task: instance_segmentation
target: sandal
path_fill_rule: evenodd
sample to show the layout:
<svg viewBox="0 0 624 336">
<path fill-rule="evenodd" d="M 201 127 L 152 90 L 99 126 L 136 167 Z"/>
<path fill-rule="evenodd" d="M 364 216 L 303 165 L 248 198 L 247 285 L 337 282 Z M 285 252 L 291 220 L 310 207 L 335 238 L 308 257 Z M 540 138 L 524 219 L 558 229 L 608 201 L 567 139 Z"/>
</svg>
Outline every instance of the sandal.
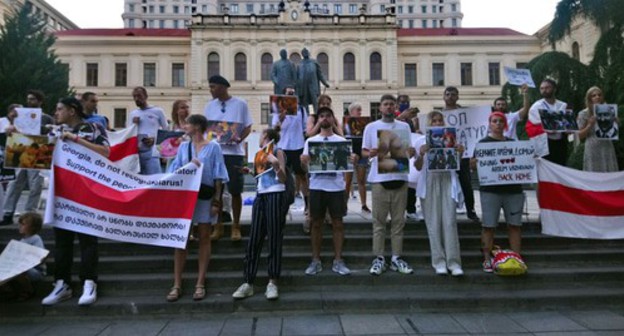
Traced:
<svg viewBox="0 0 624 336">
<path fill-rule="evenodd" d="M 199 286 L 199 285 L 195 287 L 195 291 L 193 295 L 193 300 L 198 301 L 202 300 L 204 299 L 206 294 L 205 287 L 206 286 Z"/>
<path fill-rule="evenodd" d="M 172 287 L 166 298 L 168 302 L 173 302 L 177 301 L 180 297 L 182 293 L 182 291 L 180 287 Z"/>
</svg>

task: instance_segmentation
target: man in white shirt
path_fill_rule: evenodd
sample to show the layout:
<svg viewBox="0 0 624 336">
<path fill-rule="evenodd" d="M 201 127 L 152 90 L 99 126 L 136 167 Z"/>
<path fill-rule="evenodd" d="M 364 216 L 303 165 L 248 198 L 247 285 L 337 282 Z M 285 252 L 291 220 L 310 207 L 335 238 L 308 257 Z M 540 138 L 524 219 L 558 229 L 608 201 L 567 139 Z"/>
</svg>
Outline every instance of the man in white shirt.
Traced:
<svg viewBox="0 0 624 336">
<path fill-rule="evenodd" d="M 557 100 L 555 96 L 557 88 L 557 84 L 554 80 L 547 78 L 542 81 L 540 85 L 540 93 L 543 98 L 535 102 L 531 107 L 529 111 L 529 122 L 536 125 L 541 125 L 540 110 L 550 114 L 558 113 L 560 111 L 565 111 L 567 108 L 567 103 Z M 545 159 L 563 166 L 566 166 L 568 157 L 568 142 L 566 133 L 547 131 L 549 155 L 544 156 Z"/>
<path fill-rule="evenodd" d="M 523 97 L 523 107 L 519 110 L 515 112 L 508 112 L 508 103 L 504 97 L 500 97 L 495 99 L 492 111 L 499 111 L 505 113 L 507 118 L 507 128 L 504 132 L 504 136 L 511 139 L 518 140 L 517 130 L 517 126 L 518 122 L 522 120 L 526 120 L 529 112 L 530 104 L 528 94 L 528 85 L 523 83 L 521 90 Z"/>
<path fill-rule="evenodd" d="M 213 98 L 205 107 L 204 114 L 209 121 L 220 121 L 236 123 L 242 125 L 242 130 L 239 135 L 232 139 L 232 143 L 220 143 L 229 177 L 228 190 L 232 197 L 233 225 L 232 223 L 231 240 L 236 241 L 241 241 L 240 224 L 240 218 L 242 207 L 242 193 L 244 185 L 244 176 L 242 170 L 245 158 L 245 152 L 243 146 L 244 141 L 250 133 L 253 121 L 246 101 L 232 96 L 228 93 L 229 83 L 224 77 L 217 75 L 213 75 L 209 80 L 210 91 Z M 219 216 L 219 221 L 214 227 L 211 237 L 212 240 L 219 240 L 223 235 L 223 229 L 222 216 Z"/>
</svg>

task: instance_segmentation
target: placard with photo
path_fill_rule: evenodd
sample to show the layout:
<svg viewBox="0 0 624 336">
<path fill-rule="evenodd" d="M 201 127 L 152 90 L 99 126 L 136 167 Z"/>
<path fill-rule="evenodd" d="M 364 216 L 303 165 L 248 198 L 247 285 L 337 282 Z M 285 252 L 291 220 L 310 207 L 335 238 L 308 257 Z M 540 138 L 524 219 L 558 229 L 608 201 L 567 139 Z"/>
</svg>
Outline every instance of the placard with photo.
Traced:
<svg viewBox="0 0 624 336">
<path fill-rule="evenodd" d="M 378 141 L 377 154 L 378 174 L 398 173 L 403 174 L 408 174 L 409 170 L 409 159 L 408 148 L 410 148 L 410 132 L 406 129 L 394 129 L 390 130 L 377 130 Z"/>
<path fill-rule="evenodd" d="M 310 141 L 308 144 L 308 152 L 310 157 L 309 170 L 311 172 L 352 172 L 354 168 L 350 158 L 352 153 L 352 142 L 350 141 Z"/>
<path fill-rule="evenodd" d="M 12 168 L 46 170 L 51 168 L 52 160 L 52 155 L 54 150 L 56 138 L 45 136 L 28 135 L 19 133 L 12 133 L 7 139 L 7 143 L 5 153 L 4 168 Z"/>
<path fill-rule="evenodd" d="M 568 110 L 552 111 L 545 109 L 538 109 L 544 130 L 554 132 L 578 132 L 579 130 L 575 114 L 572 110 Z"/>
<path fill-rule="evenodd" d="M 372 118 L 364 116 L 360 117 L 345 116 L 343 119 L 343 130 L 345 138 L 362 138 L 366 125 L 370 123 L 371 119 Z"/>
<path fill-rule="evenodd" d="M 298 104 L 298 100 L 297 96 L 291 95 L 271 95 L 270 98 L 271 113 L 278 114 L 293 115 L 297 115 Z"/>
<path fill-rule="evenodd" d="M 459 170 L 459 155 L 455 148 L 433 148 L 428 151 L 426 156 L 427 160 L 426 164 L 429 171 L 452 171 Z"/>
<path fill-rule="evenodd" d="M 426 142 L 429 146 L 429 148 L 455 148 L 457 141 L 457 135 L 456 128 L 452 127 L 428 127 L 426 130 Z"/>
<path fill-rule="evenodd" d="M 595 135 L 598 139 L 605 140 L 619 140 L 619 126 L 617 120 L 618 106 L 614 104 L 599 104 L 594 106 L 594 114 L 596 118 L 595 129 L 594 128 Z"/>
<path fill-rule="evenodd" d="M 176 156 L 178 149 L 180 145 L 183 141 L 183 137 L 185 134 L 185 132 L 180 131 L 158 130 L 156 141 L 156 147 L 160 157 L 165 158 L 172 158 Z"/>
<path fill-rule="evenodd" d="M 207 134 L 208 140 L 215 140 L 221 144 L 231 144 L 235 143 L 235 140 L 240 139 L 242 132 L 244 128 L 242 124 L 238 123 L 221 121 L 210 121 L 209 119 L 208 123 Z"/>
</svg>

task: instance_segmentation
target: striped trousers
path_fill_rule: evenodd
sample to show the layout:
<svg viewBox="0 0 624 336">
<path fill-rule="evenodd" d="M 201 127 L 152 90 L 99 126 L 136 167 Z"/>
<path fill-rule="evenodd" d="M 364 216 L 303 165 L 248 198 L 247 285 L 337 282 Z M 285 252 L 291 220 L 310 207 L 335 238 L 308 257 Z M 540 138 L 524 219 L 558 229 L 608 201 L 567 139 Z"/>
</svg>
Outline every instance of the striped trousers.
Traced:
<svg viewBox="0 0 624 336">
<path fill-rule="evenodd" d="M 245 256 L 244 279 L 246 283 L 253 284 L 256 277 L 259 260 L 265 238 L 268 236 L 269 251 L 268 256 L 268 275 L 270 279 L 275 279 L 279 278 L 281 271 L 282 248 L 284 227 L 286 219 L 286 215 L 283 203 L 285 200 L 284 196 L 285 192 L 272 192 L 274 193 L 258 194 L 257 195 L 252 208 L 252 217 L 251 230 Z"/>
</svg>

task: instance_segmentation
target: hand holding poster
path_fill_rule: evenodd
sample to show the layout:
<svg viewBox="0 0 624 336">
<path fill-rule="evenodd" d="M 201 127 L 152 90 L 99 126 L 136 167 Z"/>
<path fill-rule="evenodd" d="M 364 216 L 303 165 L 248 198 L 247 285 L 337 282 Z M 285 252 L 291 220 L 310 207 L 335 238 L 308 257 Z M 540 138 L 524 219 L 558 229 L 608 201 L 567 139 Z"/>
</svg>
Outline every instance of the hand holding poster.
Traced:
<svg viewBox="0 0 624 336">
<path fill-rule="evenodd" d="M 41 135 L 41 130 L 42 110 L 39 108 L 16 108 L 17 115 L 14 121 L 14 125 L 19 132 L 24 134 L 37 135 Z"/>
<path fill-rule="evenodd" d="M 617 113 L 618 109 L 617 105 L 613 104 L 599 104 L 594 106 L 594 114 L 596 118 L 595 130 L 595 134 L 598 139 L 607 140 L 619 140 L 619 126 L 617 122 Z"/>
<path fill-rule="evenodd" d="M 535 150 L 531 141 L 505 141 L 503 142 L 484 142 L 478 143 L 474 152 L 474 156 L 477 161 L 479 181 L 481 186 L 492 185 L 521 184 L 536 183 L 537 179 L 535 157 Z"/>
<path fill-rule="evenodd" d="M 445 123 L 446 127 L 455 127 L 457 130 L 457 142 L 464 147 L 463 158 L 471 158 L 475 147 L 479 140 L 487 136 L 488 130 L 488 121 L 491 110 L 491 106 L 476 106 L 447 111 L 443 111 L 445 118 Z"/>
<path fill-rule="evenodd" d="M 241 134 L 244 128 L 242 124 L 238 123 L 221 121 L 210 121 L 209 119 L 207 132 L 208 136 L 208 140 L 216 139 L 217 142 L 221 144 L 231 144 L 238 143 L 241 138 Z"/>
<path fill-rule="evenodd" d="M 505 75 L 507 78 L 509 83 L 513 85 L 520 86 L 527 84 L 530 88 L 535 88 L 536 86 L 532 78 L 531 73 L 529 69 L 516 69 L 504 66 L 504 71 Z"/>
<path fill-rule="evenodd" d="M 408 150 L 410 147 L 410 134 L 409 130 L 403 129 L 395 129 L 391 130 L 377 130 L 378 142 L 377 156 L 378 164 L 378 174 L 397 173 L 404 174 L 408 174 L 409 170 L 409 159 Z"/>
<path fill-rule="evenodd" d="M 311 141 L 308 143 L 309 149 L 308 153 L 310 157 L 309 171 L 318 173 L 327 172 L 353 172 L 353 164 L 350 158 L 352 151 L 352 145 L 351 141 Z"/>
<path fill-rule="evenodd" d="M 545 131 L 556 132 L 578 132 L 579 130 L 575 114 L 572 110 L 568 110 L 552 111 L 545 109 L 539 109 L 538 111 L 541 119 L 542 125 Z"/>
<path fill-rule="evenodd" d="M 23 169 L 39 169 L 46 170 L 51 168 L 52 160 L 52 155 L 55 146 L 56 138 L 45 136 L 28 135 L 20 133 L 12 133 L 7 139 L 7 143 L 5 153 L 4 167 L 10 169 L 18 168 Z"/>
<path fill-rule="evenodd" d="M 157 149 L 161 158 L 172 158 L 176 156 L 179 147 L 183 140 L 182 138 L 185 134 L 185 132 L 178 131 L 158 130 L 156 141 Z"/>
<path fill-rule="evenodd" d="M 45 214 L 45 223 L 60 228 L 104 238 L 133 243 L 180 248 L 185 249 L 201 179 L 202 170 L 190 163 L 173 173 L 149 175 L 140 175 L 124 170 L 118 165 L 88 148 L 72 142 L 59 142 L 54 152 L 54 162 Z"/>
<path fill-rule="evenodd" d="M 289 95 L 271 95 L 270 98 L 271 109 L 271 113 L 277 114 L 292 115 L 297 115 L 298 101 L 297 96 Z"/>
<path fill-rule="evenodd" d="M 0 284 L 5 282 L 20 274 L 21 274 L 42 263 L 43 261 L 49 253 L 49 251 L 44 249 L 21 242 L 12 239 L 0 255 Z"/>
</svg>

